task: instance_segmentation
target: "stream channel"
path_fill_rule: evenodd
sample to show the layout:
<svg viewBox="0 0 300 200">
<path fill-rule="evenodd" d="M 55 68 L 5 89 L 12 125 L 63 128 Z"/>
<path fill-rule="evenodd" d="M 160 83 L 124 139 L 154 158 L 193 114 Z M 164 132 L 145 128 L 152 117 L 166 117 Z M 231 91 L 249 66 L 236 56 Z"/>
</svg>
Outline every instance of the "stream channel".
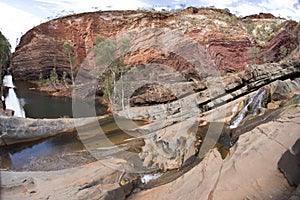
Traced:
<svg viewBox="0 0 300 200">
<path fill-rule="evenodd" d="M 23 143 L 12 145 L 5 147 L 0 147 L 0 169 L 6 170 L 23 171 L 43 171 L 56 170 L 79 166 L 85 164 L 92 162 L 96 160 L 86 149 L 78 137 L 76 132 L 70 133 L 60 134 L 56 136 L 32 142 Z M 25 110 L 26 117 L 35 118 L 49 118 L 72 117 L 72 99 L 65 97 L 54 97 L 34 89 L 36 86 L 30 83 L 21 81 L 15 81 L 16 91 L 18 97 Z M 119 144 L 130 137 L 120 130 L 113 117 L 109 117 L 102 121 L 100 125 L 106 135 L 112 143 Z M 106 114 L 107 109 L 105 106 L 95 102 L 96 112 L 98 116 Z M 79 106 L 87 107 L 92 106 L 85 103 Z M 117 122 L 127 124 L 125 119 L 123 122 Z"/>
<path fill-rule="evenodd" d="M 0 148 L 0 168 L 5 170 L 24 171 L 43 171 L 56 170 L 80 166 L 97 160 L 87 151 L 75 132 L 71 133 L 63 134 L 33 142 L 18 144 Z M 266 122 L 278 117 L 280 114 L 289 103 L 282 107 L 274 110 L 267 110 L 261 107 L 264 103 L 263 98 L 266 98 L 264 91 L 262 90 L 245 100 L 244 104 L 246 108 L 251 108 L 246 112 L 253 117 L 245 116 L 242 118 L 248 119 L 239 127 L 231 129 L 229 125 L 220 124 L 208 124 L 198 128 L 197 135 L 202 141 L 205 136 L 209 126 L 213 125 L 213 127 L 222 126 L 223 130 L 221 135 L 216 145 L 221 153 L 223 158 L 227 155 L 229 149 L 237 139 L 239 135 L 252 129 L 258 125 Z M 72 100 L 67 98 L 59 97 L 52 97 L 42 92 L 30 89 L 34 86 L 28 83 L 20 82 L 16 82 L 18 98 L 25 103 L 24 107 L 27 117 L 38 118 L 57 118 L 67 116 L 72 116 Z M 121 144 L 126 140 L 132 138 L 119 128 L 120 121 L 116 124 L 113 117 L 109 117 L 101 121 L 100 125 L 105 134 L 96 138 L 101 144 L 101 138 L 106 137 L 115 145 Z M 189 170 L 203 159 L 197 155 L 192 157 L 178 170 L 172 170 L 165 173 L 159 178 L 150 182 L 142 187 L 146 188 L 151 188 L 169 182 Z M 100 105 L 96 105 L 97 111 L 97 115 L 101 115 L 105 114 L 106 107 Z M 300 96 L 296 96 L 290 101 L 299 103 Z M 93 132 L 95 128 L 92 126 L 88 128 Z M 126 120 L 120 123 L 127 125 Z M 257 111 L 260 110 L 264 110 L 263 114 Z M 137 125 L 143 125 L 142 123 Z"/>
</svg>

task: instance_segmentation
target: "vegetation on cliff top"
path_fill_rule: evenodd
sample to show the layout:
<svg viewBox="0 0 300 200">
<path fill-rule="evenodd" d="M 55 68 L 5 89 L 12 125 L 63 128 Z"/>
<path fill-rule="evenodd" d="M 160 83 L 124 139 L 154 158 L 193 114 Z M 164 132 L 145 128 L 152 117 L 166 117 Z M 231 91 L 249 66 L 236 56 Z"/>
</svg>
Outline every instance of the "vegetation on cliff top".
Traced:
<svg viewBox="0 0 300 200">
<path fill-rule="evenodd" d="M 11 55 L 11 51 L 10 53 L 11 46 L 10 44 L 3 34 L 0 31 L 0 61 L 1 75 L 4 67 L 9 67 L 10 63 Z"/>
</svg>

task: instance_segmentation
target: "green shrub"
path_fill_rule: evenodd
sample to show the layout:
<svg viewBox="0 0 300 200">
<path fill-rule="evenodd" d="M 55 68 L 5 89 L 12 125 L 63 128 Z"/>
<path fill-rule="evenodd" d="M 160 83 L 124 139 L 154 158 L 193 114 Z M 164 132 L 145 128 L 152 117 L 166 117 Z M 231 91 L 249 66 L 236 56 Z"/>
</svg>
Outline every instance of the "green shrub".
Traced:
<svg viewBox="0 0 300 200">
<path fill-rule="evenodd" d="M 65 41 L 63 45 L 63 51 L 66 58 L 68 59 L 70 68 L 70 74 L 72 82 L 72 86 L 73 85 L 75 84 L 74 79 L 74 73 L 75 69 L 74 68 L 75 58 L 73 54 L 74 48 L 74 44 L 72 42 L 66 41 Z"/>
</svg>

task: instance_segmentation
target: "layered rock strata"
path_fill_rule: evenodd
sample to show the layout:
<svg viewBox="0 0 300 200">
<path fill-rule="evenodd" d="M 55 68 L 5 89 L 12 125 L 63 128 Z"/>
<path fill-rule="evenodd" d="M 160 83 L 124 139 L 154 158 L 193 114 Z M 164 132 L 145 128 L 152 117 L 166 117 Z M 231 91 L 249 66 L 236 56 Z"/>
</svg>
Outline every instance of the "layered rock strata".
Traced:
<svg viewBox="0 0 300 200">
<path fill-rule="evenodd" d="M 41 72 L 45 78 L 49 75 L 51 70 L 54 66 L 61 77 L 64 71 L 70 72 L 70 68 L 68 63 L 68 59 L 63 52 L 63 42 L 70 42 L 74 44 L 72 55 L 74 55 L 76 70 L 87 56 L 95 44 L 97 36 L 101 35 L 107 38 L 135 29 L 147 29 L 153 32 L 157 29 L 165 29 L 176 30 L 193 39 L 199 44 L 202 45 L 219 69 L 225 72 L 234 72 L 243 70 L 246 65 L 253 62 L 262 63 L 277 61 L 281 60 L 288 56 L 291 58 L 299 58 L 299 52 L 296 47 L 299 43 L 299 25 L 295 22 L 277 18 L 272 18 L 252 17 L 241 19 L 229 13 L 225 10 L 210 8 L 191 8 L 177 12 L 133 11 L 110 11 L 87 13 L 72 15 L 52 20 L 44 23 L 33 28 L 23 36 L 13 55 L 13 66 L 11 69 L 15 77 L 25 79 L 37 80 Z M 159 49 L 154 49 L 146 45 L 144 50 L 131 52 L 126 59 L 127 65 L 146 64 L 150 62 L 169 63 L 174 59 L 174 55 L 166 55 Z M 172 62 L 174 66 L 184 68 L 189 66 L 181 66 L 180 58 L 175 58 L 176 62 Z M 251 56 L 248 51 L 254 48 L 258 48 L 258 52 Z M 149 39 L 146 34 L 145 37 L 141 37 L 140 41 Z"/>
</svg>

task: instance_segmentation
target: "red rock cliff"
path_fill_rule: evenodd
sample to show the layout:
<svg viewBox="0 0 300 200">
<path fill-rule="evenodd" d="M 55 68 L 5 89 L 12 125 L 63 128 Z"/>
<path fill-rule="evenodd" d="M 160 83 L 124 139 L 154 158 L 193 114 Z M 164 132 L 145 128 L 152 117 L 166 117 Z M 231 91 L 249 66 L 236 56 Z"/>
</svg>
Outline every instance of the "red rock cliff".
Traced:
<svg viewBox="0 0 300 200">
<path fill-rule="evenodd" d="M 233 72 L 243 70 L 246 64 L 255 62 L 260 63 L 278 61 L 287 57 L 291 58 L 295 57 L 299 57 L 299 25 L 295 22 L 277 18 L 267 15 L 260 14 L 259 17 L 255 17 L 240 19 L 225 10 L 208 8 L 194 8 L 190 7 L 179 12 L 132 11 L 108 11 L 78 14 L 64 17 L 52 20 L 35 27 L 28 31 L 22 38 L 13 55 L 13 63 L 12 72 L 16 78 L 36 80 L 41 72 L 45 76 L 49 76 L 51 68 L 56 67 L 58 74 L 61 75 L 64 71 L 69 72 L 69 67 L 68 62 L 63 53 L 63 43 L 70 40 L 74 45 L 75 65 L 77 68 L 90 51 L 95 42 L 95 38 L 99 35 L 106 37 L 110 37 L 123 32 L 137 28 L 153 27 L 175 29 L 192 38 L 204 47 L 216 66 L 225 72 Z M 154 51 L 150 49 L 145 49 L 142 51 L 133 52 L 127 58 L 127 64 L 143 63 L 147 63 L 154 60 L 160 63 L 172 63 L 174 60 L 174 56 L 170 55 L 165 55 L 161 52 Z M 174 68 L 180 68 L 188 73 L 193 73 L 190 66 L 175 57 Z M 255 48 L 258 51 L 250 51 Z"/>
</svg>

